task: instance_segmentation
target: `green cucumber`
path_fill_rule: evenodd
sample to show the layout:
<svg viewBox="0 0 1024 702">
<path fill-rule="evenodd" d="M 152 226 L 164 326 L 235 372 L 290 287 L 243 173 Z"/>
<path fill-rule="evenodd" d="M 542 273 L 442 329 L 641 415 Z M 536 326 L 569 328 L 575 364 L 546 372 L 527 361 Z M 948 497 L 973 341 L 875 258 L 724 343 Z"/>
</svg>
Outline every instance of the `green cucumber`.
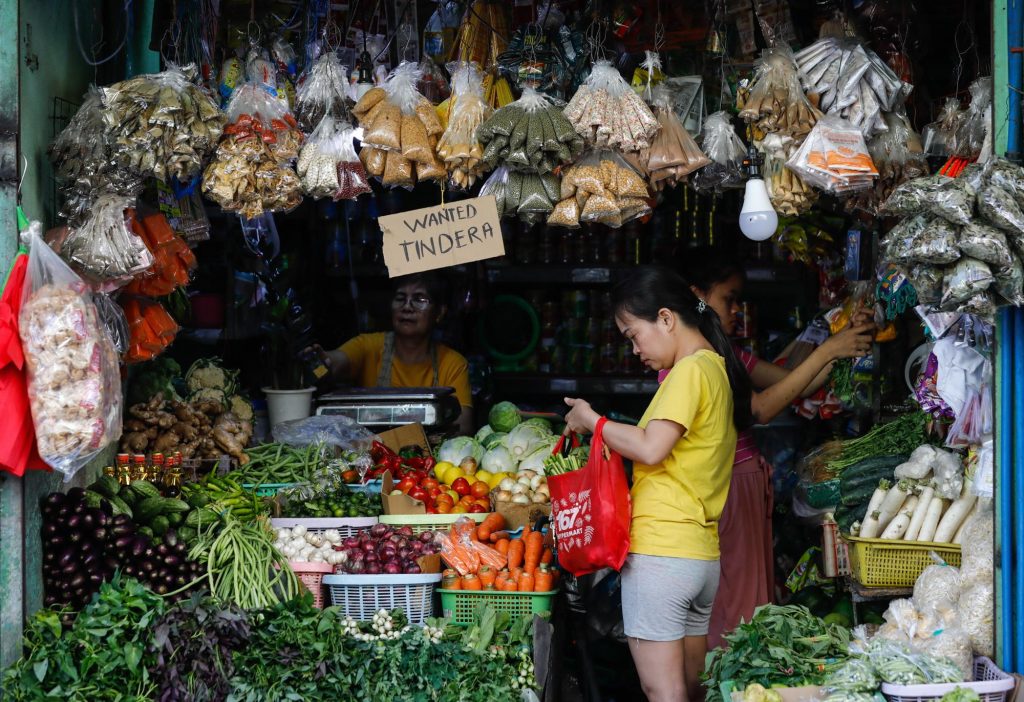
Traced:
<svg viewBox="0 0 1024 702">
<path fill-rule="evenodd" d="M 156 497 L 148 497 L 140 502 L 134 510 L 136 521 L 146 524 L 151 523 L 154 519 L 160 516 L 164 513 L 166 499 L 158 496 Z"/>
<path fill-rule="evenodd" d="M 142 497 L 161 497 L 161 492 L 157 487 L 148 481 L 142 480 L 134 481 L 130 484 L 130 488 Z"/>
<path fill-rule="evenodd" d="M 117 496 L 120 490 L 120 485 L 116 479 L 112 477 L 103 475 L 99 477 L 90 488 L 91 489 L 103 495 L 109 499 Z"/>
</svg>

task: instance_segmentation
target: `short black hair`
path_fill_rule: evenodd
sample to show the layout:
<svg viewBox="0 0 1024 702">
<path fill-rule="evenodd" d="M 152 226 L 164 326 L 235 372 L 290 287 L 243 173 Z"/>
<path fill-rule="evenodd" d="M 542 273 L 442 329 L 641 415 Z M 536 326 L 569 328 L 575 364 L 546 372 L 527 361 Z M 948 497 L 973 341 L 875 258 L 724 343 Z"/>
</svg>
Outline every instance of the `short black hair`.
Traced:
<svg viewBox="0 0 1024 702">
<path fill-rule="evenodd" d="M 736 260 L 735 256 L 729 254 L 722 250 L 705 246 L 681 250 L 676 256 L 677 270 L 687 283 L 706 293 L 716 284 L 722 283 L 736 275 L 745 281 L 746 277 L 744 269 Z"/>
<path fill-rule="evenodd" d="M 448 306 L 448 288 L 447 281 L 435 271 L 427 271 L 399 277 L 393 279 L 392 284 L 393 291 L 397 292 L 399 288 L 412 284 L 418 284 L 423 286 L 434 305 Z"/>
</svg>

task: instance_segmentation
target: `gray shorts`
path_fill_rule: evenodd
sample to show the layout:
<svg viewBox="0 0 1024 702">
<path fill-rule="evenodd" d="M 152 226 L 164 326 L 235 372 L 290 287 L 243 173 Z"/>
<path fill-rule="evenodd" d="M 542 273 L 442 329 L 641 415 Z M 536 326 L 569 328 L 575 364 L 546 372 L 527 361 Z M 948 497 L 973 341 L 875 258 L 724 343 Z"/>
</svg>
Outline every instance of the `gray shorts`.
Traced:
<svg viewBox="0 0 1024 702">
<path fill-rule="evenodd" d="M 690 636 L 703 636 L 708 634 L 710 615 L 719 583 L 720 569 L 718 560 L 710 561 L 682 558 L 653 556 L 630 553 L 621 572 L 621 593 L 625 636 L 652 641 L 674 641 Z"/>
</svg>

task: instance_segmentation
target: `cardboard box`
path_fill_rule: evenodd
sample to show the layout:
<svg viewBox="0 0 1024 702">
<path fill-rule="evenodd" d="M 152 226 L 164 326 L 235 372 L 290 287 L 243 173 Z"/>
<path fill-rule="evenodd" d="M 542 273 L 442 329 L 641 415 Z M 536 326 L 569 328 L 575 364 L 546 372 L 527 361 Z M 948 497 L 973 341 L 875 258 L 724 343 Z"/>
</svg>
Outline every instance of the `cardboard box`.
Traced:
<svg viewBox="0 0 1024 702">
<path fill-rule="evenodd" d="M 399 427 L 383 432 L 378 435 L 378 439 L 386 446 L 397 453 L 403 448 L 410 446 L 418 446 L 430 453 L 430 445 L 422 425 L 416 423 Z"/>
<path fill-rule="evenodd" d="M 551 509 L 550 504 L 520 504 L 509 502 L 499 502 L 492 499 L 492 510 L 501 514 L 505 518 L 507 530 L 514 530 L 529 524 L 533 526 L 539 518 L 545 516 L 550 517 Z"/>
<path fill-rule="evenodd" d="M 391 471 L 386 471 L 382 477 L 382 490 L 381 494 L 384 514 L 391 515 L 413 515 L 426 514 L 426 508 L 424 503 L 414 499 L 405 494 L 392 495 L 391 492 L 395 490 L 395 484 Z"/>
<path fill-rule="evenodd" d="M 423 574 L 432 574 L 441 572 L 441 556 L 437 553 L 418 557 L 417 562 Z"/>
</svg>

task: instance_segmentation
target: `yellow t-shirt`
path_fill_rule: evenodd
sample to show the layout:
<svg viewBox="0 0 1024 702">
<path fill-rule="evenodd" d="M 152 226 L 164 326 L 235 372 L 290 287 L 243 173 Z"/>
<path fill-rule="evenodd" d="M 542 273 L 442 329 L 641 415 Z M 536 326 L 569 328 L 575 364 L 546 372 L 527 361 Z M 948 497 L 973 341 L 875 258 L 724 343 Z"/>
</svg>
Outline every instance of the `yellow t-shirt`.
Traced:
<svg viewBox="0 0 1024 702">
<path fill-rule="evenodd" d="M 679 361 L 661 385 L 639 424 L 644 429 L 652 420 L 672 420 L 687 429 L 663 462 L 653 466 L 634 464 L 632 495 L 631 552 L 646 555 L 712 560 L 719 559 L 718 523 L 726 501 L 731 477 L 737 434 L 733 421 L 733 399 L 723 358 L 708 350 L 702 350 Z"/>
<path fill-rule="evenodd" d="M 361 387 L 376 387 L 383 360 L 385 333 L 373 333 L 356 336 L 339 348 L 349 360 L 351 380 Z M 472 407 L 472 395 L 469 382 L 468 363 L 461 354 L 442 344 L 437 345 L 438 366 L 438 387 L 453 387 L 461 406 Z M 395 353 L 392 359 L 391 387 L 429 387 L 433 385 L 433 365 L 429 357 L 425 362 L 411 365 L 404 364 Z"/>
</svg>

